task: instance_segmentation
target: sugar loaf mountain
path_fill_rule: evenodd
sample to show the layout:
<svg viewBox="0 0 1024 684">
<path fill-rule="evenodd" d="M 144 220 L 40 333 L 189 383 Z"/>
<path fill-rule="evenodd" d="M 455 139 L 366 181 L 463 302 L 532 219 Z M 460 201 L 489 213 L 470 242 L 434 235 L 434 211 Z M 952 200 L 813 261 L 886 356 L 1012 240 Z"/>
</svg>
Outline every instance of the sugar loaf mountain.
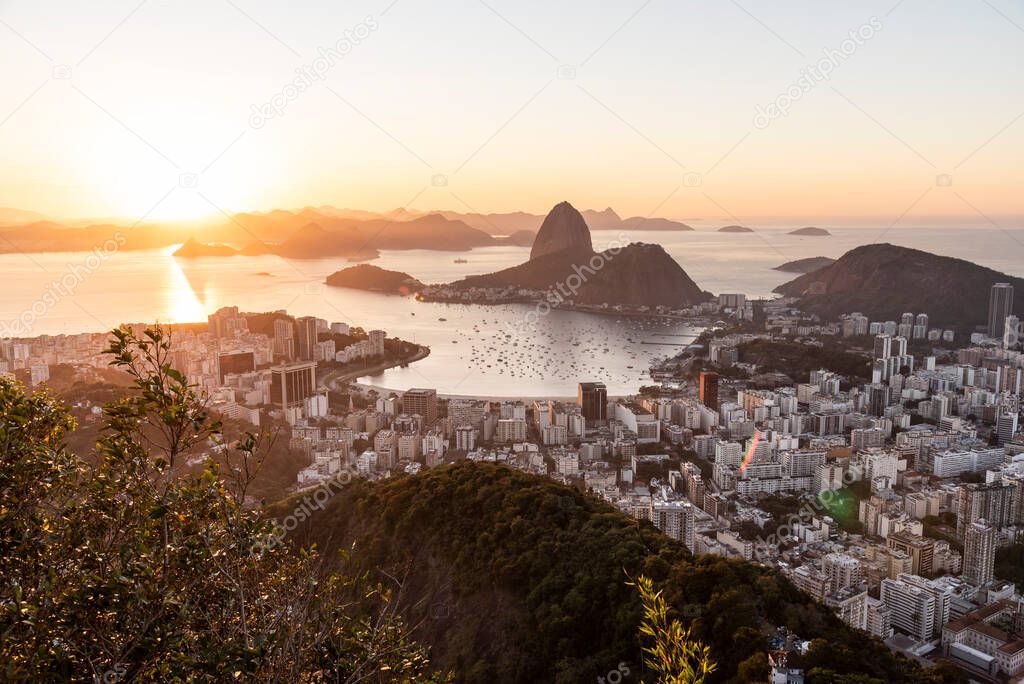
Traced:
<svg viewBox="0 0 1024 684">
<path fill-rule="evenodd" d="M 797 298 L 799 308 L 826 318 L 835 318 L 841 314 L 858 311 L 874 319 L 895 319 L 904 311 L 927 311 L 936 323 L 962 329 L 969 329 L 985 324 L 991 286 L 997 282 L 1011 283 L 1020 291 L 1024 286 L 1024 280 L 960 259 L 936 255 L 923 251 L 884 243 L 861 246 L 846 253 L 835 262 L 801 276 L 776 288 L 774 292 Z M 1022 309 L 1019 301 L 1015 309 Z"/>
<path fill-rule="evenodd" d="M 590 229 L 580 212 L 566 201 L 554 206 L 545 218 L 533 243 L 529 260 L 519 265 L 486 275 L 470 276 L 445 287 L 455 290 L 517 288 L 538 291 L 556 289 L 564 296 L 567 288 L 576 291 L 566 298 L 575 304 L 600 305 L 688 307 L 709 298 L 660 245 L 641 243 L 622 244 L 612 243 L 606 250 L 594 250 Z"/>
</svg>

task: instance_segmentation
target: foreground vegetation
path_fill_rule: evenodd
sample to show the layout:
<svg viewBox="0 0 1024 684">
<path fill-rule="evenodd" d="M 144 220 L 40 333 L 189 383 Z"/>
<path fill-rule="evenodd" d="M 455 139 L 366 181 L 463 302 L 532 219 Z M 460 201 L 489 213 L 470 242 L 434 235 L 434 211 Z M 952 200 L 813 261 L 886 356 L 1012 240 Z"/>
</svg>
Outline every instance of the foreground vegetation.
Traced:
<svg viewBox="0 0 1024 684">
<path fill-rule="evenodd" d="M 766 681 L 769 640 L 781 627 L 813 643 L 798 663 L 807 669 L 809 684 L 832 682 L 961 682 L 954 672 L 925 671 L 911 661 L 891 653 L 881 642 L 851 629 L 776 572 L 742 561 L 710 556 L 691 557 L 687 550 L 646 522 L 636 521 L 595 499 L 549 480 L 496 464 L 463 462 L 428 470 L 422 474 L 373 484 L 357 480 L 290 536 L 297 545 L 356 549 L 341 566 L 351 573 L 384 571 L 402 581 L 400 609 L 418 642 L 428 644 L 435 665 L 453 670 L 458 682 L 595 681 L 623 662 L 640 679 L 653 675 L 637 645 L 636 626 L 644 620 L 645 606 L 633 588 L 623 583 L 624 577 L 648 576 L 663 595 L 670 617 L 679 619 L 692 638 L 707 646 L 715 670 L 706 674 L 706 682 Z M 287 502 L 277 514 L 287 514 Z"/>
<path fill-rule="evenodd" d="M 400 620 L 387 610 L 391 595 L 385 586 L 330 571 L 315 551 L 296 552 L 265 542 L 274 532 L 270 524 L 242 506 L 248 485 L 261 464 L 261 439 L 251 435 L 230 447 L 229 469 L 221 473 L 212 466 L 200 475 L 174 477 L 180 456 L 199 443 L 218 444 L 219 430 L 183 377 L 167 364 L 168 343 L 159 330 L 139 338 L 118 330 L 109 351 L 115 365 L 133 376 L 135 392 L 106 408 L 106 423 L 96 446 L 95 465 L 89 465 L 66 449 L 63 439 L 74 424 L 65 408 L 43 394 L 27 394 L 19 384 L 0 378 L 0 659 L 3 681 L 132 681 L 155 682 L 194 681 L 332 682 L 356 681 L 372 674 L 375 681 L 444 680 L 431 672 L 424 649 L 411 643 Z"/>
</svg>

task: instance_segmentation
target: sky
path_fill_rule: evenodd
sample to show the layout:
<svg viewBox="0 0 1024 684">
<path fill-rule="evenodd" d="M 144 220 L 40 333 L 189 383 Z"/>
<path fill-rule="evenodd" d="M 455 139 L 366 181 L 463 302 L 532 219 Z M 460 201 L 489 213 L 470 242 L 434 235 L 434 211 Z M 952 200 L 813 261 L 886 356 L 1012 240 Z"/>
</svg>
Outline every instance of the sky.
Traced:
<svg viewBox="0 0 1024 684">
<path fill-rule="evenodd" d="M 1024 226 L 1024 87 L 1024 4 L 1019 0 L 809 2 L 752 0 L 694 1 L 385 0 L 280 3 L 263 0 L 98 0 L 91 2 L 0 2 L 0 204 L 57 217 L 116 217 L 133 221 L 181 220 L 227 212 L 324 205 L 372 210 L 545 211 L 562 199 L 582 208 L 614 207 L 620 214 L 745 222 L 783 218 L 814 223 L 980 222 Z"/>
</svg>

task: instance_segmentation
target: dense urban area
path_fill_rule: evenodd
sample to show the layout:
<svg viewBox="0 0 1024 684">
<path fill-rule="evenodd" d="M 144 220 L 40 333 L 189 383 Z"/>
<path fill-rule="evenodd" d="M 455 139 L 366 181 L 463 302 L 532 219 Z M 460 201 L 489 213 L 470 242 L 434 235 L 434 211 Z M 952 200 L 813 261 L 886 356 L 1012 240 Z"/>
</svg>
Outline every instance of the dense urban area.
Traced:
<svg viewBox="0 0 1024 684">
<path fill-rule="evenodd" d="M 694 553 L 740 558 L 774 568 L 848 624 L 925 665 L 948 662 L 983 680 L 1000 681 L 1024 672 L 1024 608 L 1017 587 L 1024 579 L 1024 546 L 1017 537 L 1024 524 L 1024 437 L 1018 432 L 1024 360 L 1009 284 L 993 284 L 986 331 L 972 332 L 930 327 L 927 312 L 907 312 L 899 320 L 873 321 L 854 311 L 828 322 L 799 312 L 790 298 L 754 302 L 733 293 L 670 315 L 712 321 L 695 343 L 650 368 L 652 383 L 631 397 L 610 397 L 602 382 L 580 377 L 577 400 L 528 398 L 496 401 L 470 397 L 443 397 L 427 386 L 400 392 L 377 391 L 352 381 L 380 369 L 414 362 L 430 351 L 372 330 L 279 312 L 254 314 L 223 307 L 202 324 L 174 326 L 171 364 L 207 393 L 209 409 L 231 424 L 273 432 L 278 464 L 268 470 L 260 492 L 271 499 L 321 486 L 346 471 L 374 481 L 462 460 L 492 462 L 568 484 L 653 525 Z M 107 334 L 79 334 L 0 341 L 0 370 L 35 385 L 57 388 L 86 428 L 120 381 L 104 356 Z M 802 682 L 799 657 L 812 635 L 778 633 L 769 658 L 774 682 Z M 210 443 L 194 454 L 190 465 L 202 464 L 219 446 Z"/>
</svg>

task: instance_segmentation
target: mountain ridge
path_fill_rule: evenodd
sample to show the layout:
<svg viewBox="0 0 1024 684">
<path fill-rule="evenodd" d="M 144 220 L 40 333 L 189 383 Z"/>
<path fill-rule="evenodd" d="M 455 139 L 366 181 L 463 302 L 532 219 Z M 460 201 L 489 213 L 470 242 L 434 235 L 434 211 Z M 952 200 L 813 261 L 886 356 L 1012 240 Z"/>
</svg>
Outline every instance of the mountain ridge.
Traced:
<svg viewBox="0 0 1024 684">
<path fill-rule="evenodd" d="M 796 278 L 775 288 L 775 292 L 798 299 L 798 304 L 802 309 L 833 320 L 843 313 L 860 311 L 874 320 L 897 319 L 904 312 L 927 313 L 934 324 L 967 329 L 986 323 L 990 288 L 995 282 L 1008 282 L 1024 291 L 1024 280 L 961 259 L 937 255 L 920 250 L 883 243 L 860 246 L 845 253 L 833 264 Z M 1021 298 L 1017 298 L 1014 311 L 1019 313 L 1022 309 Z"/>
</svg>

